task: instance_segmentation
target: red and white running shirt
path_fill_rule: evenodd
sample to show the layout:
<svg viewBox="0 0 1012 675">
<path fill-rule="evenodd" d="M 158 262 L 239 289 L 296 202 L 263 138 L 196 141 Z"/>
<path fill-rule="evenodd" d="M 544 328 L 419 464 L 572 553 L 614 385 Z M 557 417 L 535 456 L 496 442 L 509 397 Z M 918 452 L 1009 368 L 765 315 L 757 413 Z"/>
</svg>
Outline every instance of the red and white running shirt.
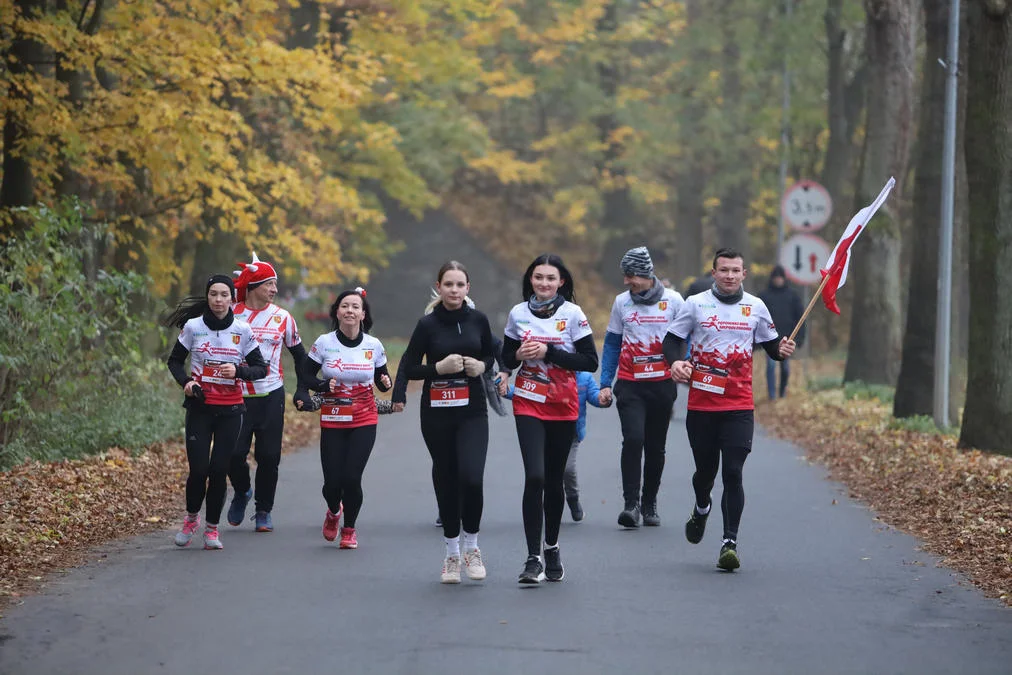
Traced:
<svg viewBox="0 0 1012 675">
<path fill-rule="evenodd" d="M 296 323 L 289 312 L 272 303 L 262 310 L 254 310 L 239 302 L 233 309 L 235 317 L 241 319 L 249 324 L 260 346 L 260 350 L 268 366 L 268 372 L 265 378 L 251 382 L 242 381 L 241 385 L 244 396 L 263 395 L 282 387 L 284 383 L 281 356 L 284 347 L 293 347 L 301 343 Z"/>
<path fill-rule="evenodd" d="M 516 376 L 512 402 L 515 415 L 526 415 L 549 421 L 562 420 L 567 421 L 576 420 L 579 416 L 578 393 L 575 372 L 540 360 L 525 360 Z M 575 342 L 593 333 L 585 315 L 578 305 L 565 301 L 550 318 L 539 318 L 531 312 L 527 302 L 519 303 L 510 310 L 504 335 L 521 342 L 532 340 L 552 345 L 557 349 L 571 353 L 575 353 Z"/>
<path fill-rule="evenodd" d="M 687 406 L 689 410 L 709 411 L 754 410 L 752 386 L 752 365 L 753 345 L 775 339 L 778 334 L 768 309 L 758 297 L 745 293 L 740 301 L 734 304 L 721 303 L 713 294 L 711 289 L 687 298 L 668 331 L 681 339 L 691 338 L 691 360 L 694 367 Z"/>
<path fill-rule="evenodd" d="M 318 337 L 307 356 L 322 366 L 318 376 L 322 380 L 336 379 L 338 383 L 336 391 L 325 393 L 321 413 L 321 428 L 352 428 L 376 424 L 378 419 L 373 388 L 376 368 L 386 365 L 387 361 L 384 347 L 379 340 L 367 334 L 363 334 L 361 342 L 352 348 L 343 344 L 333 331 Z"/>
<path fill-rule="evenodd" d="M 621 380 L 640 381 L 669 378 L 670 374 L 663 356 L 663 339 L 684 301 L 679 293 L 666 288 L 659 302 L 650 305 L 638 304 L 633 301 L 629 290 L 619 294 L 614 301 L 610 316 L 607 332 L 622 336 L 622 344 L 620 352 L 617 377 Z"/>
<path fill-rule="evenodd" d="M 185 323 L 178 338 L 179 343 L 189 351 L 191 374 L 200 386 L 207 404 L 216 405 L 232 405 L 243 403 L 243 394 L 236 378 L 223 378 L 219 368 L 225 364 L 240 365 L 248 354 L 259 346 L 249 325 L 236 317 L 228 328 L 220 331 L 210 329 L 201 317 L 195 317 Z"/>
</svg>

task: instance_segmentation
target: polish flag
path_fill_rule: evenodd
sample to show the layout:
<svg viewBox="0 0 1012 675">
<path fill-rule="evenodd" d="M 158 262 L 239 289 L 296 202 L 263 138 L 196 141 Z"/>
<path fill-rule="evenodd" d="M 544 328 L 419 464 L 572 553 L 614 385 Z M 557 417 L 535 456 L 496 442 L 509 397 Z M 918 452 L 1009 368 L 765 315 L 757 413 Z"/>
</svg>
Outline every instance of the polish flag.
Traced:
<svg viewBox="0 0 1012 675">
<path fill-rule="evenodd" d="M 853 244 L 885 200 L 895 184 L 895 178 L 891 177 L 872 204 L 863 208 L 852 218 L 842 236 L 828 258 L 825 267 L 821 271 L 822 277 L 827 277 L 822 288 L 822 298 L 827 309 L 839 315 L 840 311 L 836 301 L 836 293 L 846 283 L 850 259 L 850 250 Z"/>
</svg>

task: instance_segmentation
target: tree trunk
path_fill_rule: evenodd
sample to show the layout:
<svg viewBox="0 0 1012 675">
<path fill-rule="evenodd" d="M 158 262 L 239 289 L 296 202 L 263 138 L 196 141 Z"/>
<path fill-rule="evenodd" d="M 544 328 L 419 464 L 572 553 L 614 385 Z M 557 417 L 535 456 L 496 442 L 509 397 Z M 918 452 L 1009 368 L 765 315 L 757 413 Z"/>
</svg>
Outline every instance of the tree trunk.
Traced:
<svg viewBox="0 0 1012 675">
<path fill-rule="evenodd" d="M 1012 288 L 1012 127 L 1009 122 L 1012 117 L 1012 8 L 1003 0 L 972 0 L 968 9 L 969 36 L 966 144 L 970 218 L 970 303 L 968 389 L 960 440 L 961 445 L 1012 455 L 1012 359 L 1012 302 L 1008 301 Z"/>
<path fill-rule="evenodd" d="M 948 32 L 950 1 L 946 0 L 924 0 L 926 41 L 923 65 L 913 203 L 913 220 L 916 225 L 911 232 L 910 244 L 911 249 L 909 289 L 901 366 L 894 402 L 893 414 L 898 418 L 932 414 L 934 394 L 936 329 L 939 273 L 938 268 L 942 183 L 942 166 L 947 72 L 937 62 L 947 58 Z M 954 230 L 962 226 L 958 219 L 961 214 L 957 208 L 954 214 Z M 965 78 L 963 78 L 957 99 L 965 97 Z M 962 135 L 962 118 L 957 118 L 957 139 Z M 962 155 L 962 143 L 957 140 L 957 156 Z M 958 271 L 958 264 L 953 264 L 953 272 Z M 957 104 L 957 112 L 964 107 Z"/>
<path fill-rule="evenodd" d="M 630 194 L 625 182 L 625 171 L 618 161 L 622 153 L 622 147 L 613 141 L 613 133 L 619 126 L 614 112 L 617 101 L 620 74 L 617 63 L 605 60 L 598 64 L 598 78 L 604 101 L 604 110 L 595 120 L 601 142 L 607 146 L 597 171 L 602 178 L 609 173 L 614 185 L 603 189 L 603 203 L 602 228 L 607 237 L 598 266 L 600 272 L 605 279 L 615 279 L 618 274 L 618 262 L 625 251 L 632 247 L 645 244 Z M 597 23 L 597 32 L 602 35 L 613 35 L 618 29 L 618 2 L 611 2 L 606 7 L 604 13 Z"/>
<path fill-rule="evenodd" d="M 847 35 L 841 23 L 843 0 L 829 0 L 825 16 L 828 50 L 827 89 L 828 93 L 827 112 L 829 136 L 821 178 L 821 182 L 837 205 L 843 205 L 852 171 L 854 148 L 854 136 L 864 104 L 867 75 L 867 67 L 863 62 L 848 82 L 848 68 Z M 845 213 L 845 209 L 836 208 L 837 220 L 845 220 L 841 214 Z"/>
<path fill-rule="evenodd" d="M 867 230 L 853 247 L 849 279 L 853 281 L 850 337 L 844 380 L 893 385 L 899 372 L 901 349 L 900 240 L 897 209 L 893 208 L 903 184 L 912 133 L 914 95 L 916 0 L 866 0 L 867 20 L 866 46 L 869 77 L 865 139 L 860 177 L 855 191 L 856 211 L 871 203 L 891 175 L 897 178 L 898 190 L 867 226 Z"/>
<path fill-rule="evenodd" d="M 38 65 L 43 60 L 44 52 L 41 44 L 23 35 L 17 28 L 9 52 L 5 60 L 11 82 L 7 93 L 12 101 L 24 101 L 9 106 L 3 129 L 3 168 L 0 186 L 0 208 L 27 206 L 35 202 L 34 179 L 30 163 L 23 153 L 22 142 L 26 139 L 28 132 L 23 114 L 17 110 L 27 110 L 30 116 L 32 105 L 31 94 L 17 81 L 28 72 L 30 65 Z M 44 11 L 44 2 L 40 0 L 18 0 L 15 4 L 22 18 L 35 17 Z M 27 224 L 15 219 L 15 228 L 19 229 Z"/>
<path fill-rule="evenodd" d="M 732 21 L 721 21 L 723 44 L 721 70 L 723 101 L 721 105 L 730 124 L 731 133 L 721 158 L 721 170 L 722 188 L 720 194 L 720 204 L 716 216 L 716 248 L 729 247 L 741 253 L 747 265 L 750 261 L 750 249 L 747 225 L 752 166 L 749 155 L 751 136 L 742 123 L 742 119 L 746 114 L 741 104 L 740 50 Z M 730 17 L 734 4 L 729 1 L 724 4 L 724 11 Z"/>
</svg>

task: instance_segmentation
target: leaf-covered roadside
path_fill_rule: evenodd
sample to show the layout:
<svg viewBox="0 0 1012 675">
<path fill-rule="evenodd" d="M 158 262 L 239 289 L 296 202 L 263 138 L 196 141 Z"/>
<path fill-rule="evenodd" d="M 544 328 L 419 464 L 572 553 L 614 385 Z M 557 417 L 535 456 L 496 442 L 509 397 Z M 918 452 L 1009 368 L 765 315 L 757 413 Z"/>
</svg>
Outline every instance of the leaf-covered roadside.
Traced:
<svg viewBox="0 0 1012 675">
<path fill-rule="evenodd" d="M 109 541 L 169 527 L 181 519 L 187 466 L 184 448 L 180 440 L 155 444 L 137 456 L 114 448 L 101 456 L 47 463 L 30 462 L 0 474 L 0 607 L 40 588 L 48 573 L 82 564 L 95 546 Z M 314 444 L 318 433 L 318 416 L 297 413 L 288 408 L 285 424 L 285 450 L 293 450 Z"/>
<path fill-rule="evenodd" d="M 925 550 L 941 557 L 946 565 L 964 573 L 989 596 L 997 597 L 1012 606 L 1012 457 L 957 449 L 955 437 L 890 428 L 890 408 L 877 400 L 846 399 L 842 391 L 836 390 L 781 399 L 775 406 L 765 402 L 757 407 L 757 421 L 772 434 L 791 441 L 805 449 L 809 458 L 827 466 L 833 478 L 845 484 L 853 496 L 868 504 L 883 522 L 923 539 Z"/>
</svg>

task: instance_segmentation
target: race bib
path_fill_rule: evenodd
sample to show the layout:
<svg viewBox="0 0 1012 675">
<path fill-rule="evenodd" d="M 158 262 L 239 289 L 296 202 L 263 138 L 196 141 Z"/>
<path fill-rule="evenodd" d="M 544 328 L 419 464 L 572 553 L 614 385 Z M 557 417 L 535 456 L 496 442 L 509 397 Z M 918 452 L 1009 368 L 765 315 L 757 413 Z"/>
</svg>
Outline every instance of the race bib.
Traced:
<svg viewBox="0 0 1012 675">
<path fill-rule="evenodd" d="M 726 370 L 702 364 L 696 364 L 691 377 L 691 387 L 717 395 L 724 395 L 727 383 L 728 371 Z"/>
<path fill-rule="evenodd" d="M 668 376 L 668 370 L 662 354 L 655 354 L 651 355 L 632 356 L 632 370 L 634 379 L 646 379 L 663 378 Z"/>
<path fill-rule="evenodd" d="M 461 407 L 469 405 L 469 388 L 468 379 L 460 379 L 438 380 L 431 382 L 429 391 L 430 395 L 430 407 Z"/>
<path fill-rule="evenodd" d="M 540 403 L 546 402 L 549 391 L 550 381 L 547 377 L 531 369 L 523 369 L 518 374 L 515 381 L 514 396 Z"/>
<path fill-rule="evenodd" d="M 215 384 L 231 386 L 236 385 L 235 378 L 227 378 L 222 375 L 221 370 L 222 366 L 226 365 L 226 362 L 208 360 L 203 362 L 200 377 L 200 384 Z"/>
<path fill-rule="evenodd" d="M 324 396 L 321 407 L 321 422 L 339 422 L 341 423 L 353 421 L 353 412 L 352 399 L 348 398 L 341 398 L 330 396 Z"/>
</svg>

